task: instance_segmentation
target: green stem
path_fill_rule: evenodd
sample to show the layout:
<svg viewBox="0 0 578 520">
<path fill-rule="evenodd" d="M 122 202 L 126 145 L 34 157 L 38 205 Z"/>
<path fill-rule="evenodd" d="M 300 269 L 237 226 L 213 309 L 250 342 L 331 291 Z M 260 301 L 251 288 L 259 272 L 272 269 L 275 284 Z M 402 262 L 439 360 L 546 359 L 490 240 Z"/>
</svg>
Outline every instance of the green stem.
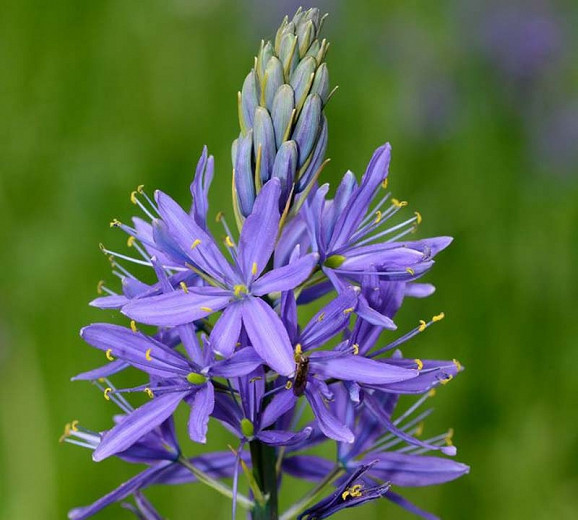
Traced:
<svg viewBox="0 0 578 520">
<path fill-rule="evenodd" d="M 336 465 L 333 470 L 314 488 L 299 501 L 286 511 L 280 518 L 280 520 L 292 520 L 311 505 L 317 501 L 319 496 L 323 491 L 325 487 L 329 485 L 343 473 L 344 469 Z"/>
<path fill-rule="evenodd" d="M 250 441 L 250 450 L 254 475 L 257 482 L 267 501 L 263 505 L 256 503 L 252 515 L 253 520 L 278 520 L 278 493 L 276 465 L 276 453 L 274 447 L 268 446 L 257 440 Z"/>
<path fill-rule="evenodd" d="M 188 469 L 197 477 L 198 481 L 207 485 L 228 498 L 233 499 L 234 495 L 233 490 L 207 474 L 193 465 L 187 458 L 181 456 L 178 460 L 178 462 Z M 237 498 L 237 503 L 246 509 L 250 509 L 254 507 L 254 502 L 247 497 L 237 492 L 236 500 Z"/>
</svg>

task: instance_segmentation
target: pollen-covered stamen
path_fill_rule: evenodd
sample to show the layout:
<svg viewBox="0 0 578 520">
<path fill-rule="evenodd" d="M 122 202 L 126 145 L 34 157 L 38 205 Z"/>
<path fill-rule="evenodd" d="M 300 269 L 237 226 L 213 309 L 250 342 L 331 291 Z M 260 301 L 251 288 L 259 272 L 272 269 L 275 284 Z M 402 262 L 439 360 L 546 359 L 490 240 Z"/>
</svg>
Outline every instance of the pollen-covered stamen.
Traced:
<svg viewBox="0 0 578 520">
<path fill-rule="evenodd" d="M 135 258 L 116 252 L 112 251 L 108 249 L 101 243 L 99 247 L 104 254 L 109 255 L 114 259 L 115 258 L 120 258 L 133 263 L 149 267 L 152 267 L 152 263 L 149 261 L 142 260 Z M 174 270 L 184 271 L 185 269 L 175 267 Z"/>
<path fill-rule="evenodd" d="M 406 267 L 406 271 L 411 275 L 415 275 L 415 270 L 410 267 Z"/>
<path fill-rule="evenodd" d="M 200 309 L 201 310 L 204 312 L 210 313 L 214 312 L 212 308 L 210 307 L 205 306 L 201 306 Z"/>
<path fill-rule="evenodd" d="M 112 349 L 108 348 L 105 353 L 106 357 L 109 361 L 114 361 L 115 358 L 113 357 L 112 353 Z"/>
<path fill-rule="evenodd" d="M 144 390 L 144 391 L 150 399 L 154 398 L 155 396 L 152 390 L 148 387 L 147 386 Z"/>
<path fill-rule="evenodd" d="M 253 262 L 251 269 L 251 274 L 254 276 L 256 276 L 258 271 L 258 267 L 257 262 Z"/>
<path fill-rule="evenodd" d="M 131 193 L 130 199 L 133 204 L 138 205 L 143 212 L 152 220 L 155 220 L 157 217 L 154 216 L 139 199 L 137 195 L 142 195 L 149 204 L 158 215 L 158 210 L 156 206 L 153 202 L 144 191 L 144 185 L 139 185 L 136 190 Z"/>
<path fill-rule="evenodd" d="M 132 406 L 128 402 L 120 393 L 116 393 L 116 389 L 112 383 L 106 378 L 103 378 L 93 382 L 98 389 L 104 393 L 108 394 L 108 399 L 118 406 L 122 411 L 128 414 L 134 410 Z M 106 384 L 107 386 L 106 388 L 102 383 Z M 110 389 L 108 393 L 106 389 Z"/>
<path fill-rule="evenodd" d="M 237 284 L 239 285 L 234 285 L 233 289 L 234 295 L 237 299 L 238 298 L 243 294 L 248 294 L 248 289 L 245 285 L 241 284 Z"/>
<path fill-rule="evenodd" d="M 463 366 L 458 360 L 454 358 L 453 360 L 452 360 L 458 372 L 461 372 L 463 370 Z"/>
<path fill-rule="evenodd" d="M 152 355 L 151 357 L 152 348 L 148 348 L 145 353 L 145 359 L 150 362 L 151 360 L 152 362 Z"/>
<path fill-rule="evenodd" d="M 369 235 L 379 226 L 375 226 L 375 229 L 368 229 L 363 235 L 358 237 L 360 241 L 355 243 L 355 247 L 360 247 L 368 244 L 395 232 L 401 229 L 404 229 L 404 233 L 411 232 L 415 227 L 417 221 L 417 217 L 413 217 L 401 223 L 381 231 L 373 235 Z M 394 210 L 388 218 L 389 218 L 399 210 L 393 207 Z"/>
<path fill-rule="evenodd" d="M 185 294 L 188 294 L 189 290 L 185 282 L 183 281 L 181 281 L 179 285 Z"/>
<path fill-rule="evenodd" d="M 113 390 L 111 389 L 113 388 L 107 387 L 104 391 L 103 395 L 106 400 L 110 401 L 110 394 Z"/>
<path fill-rule="evenodd" d="M 452 440 L 454 433 L 453 428 L 450 428 L 447 432 L 427 439 L 422 442 L 437 448 L 442 447 L 453 447 L 453 440 Z M 412 445 L 408 445 L 403 447 L 396 450 L 398 453 L 402 453 L 418 455 L 424 454 L 430 451 L 430 448 Z"/>
<path fill-rule="evenodd" d="M 354 312 L 355 308 L 354 307 L 350 307 L 343 310 L 343 314 L 346 315 L 348 315 Z"/>
<path fill-rule="evenodd" d="M 235 243 L 232 241 L 230 236 L 228 235 L 226 235 L 224 242 L 227 247 L 233 249 L 235 248 Z"/>
<path fill-rule="evenodd" d="M 195 239 L 190 247 L 191 250 L 193 250 L 195 249 L 202 243 L 200 239 Z"/>
<path fill-rule="evenodd" d="M 418 372 L 419 371 L 421 371 L 423 369 L 424 365 L 422 360 L 417 358 L 413 360 L 416 364 Z"/>
<path fill-rule="evenodd" d="M 404 441 L 393 433 L 385 433 L 379 440 L 369 451 L 376 452 L 386 451 L 403 442 Z M 404 424 L 397 426 L 401 431 L 415 436 L 420 424 L 430 415 L 433 413 L 433 408 L 430 408 L 421 413 Z M 418 425 L 415 429 L 411 429 Z"/>
<path fill-rule="evenodd" d="M 380 355 L 386 352 L 395 348 L 404 343 L 416 335 L 424 331 L 431 325 L 435 322 L 439 321 L 445 317 L 445 315 L 443 312 L 431 318 L 430 322 L 425 322 L 424 320 L 420 320 L 418 326 L 396 340 L 382 348 L 367 355 L 372 358 Z"/>
<path fill-rule="evenodd" d="M 453 378 L 453 375 L 449 374 L 444 374 L 448 377 L 444 377 L 438 378 L 439 382 L 443 385 L 447 385 Z"/>
<path fill-rule="evenodd" d="M 408 202 L 403 200 L 401 201 L 395 198 L 392 198 L 391 201 L 394 206 L 399 208 L 406 207 L 408 204 Z"/>
<path fill-rule="evenodd" d="M 137 333 L 138 331 L 135 320 L 131 320 L 130 323 L 130 327 L 133 333 Z"/>
<path fill-rule="evenodd" d="M 348 498 L 361 497 L 362 495 L 362 485 L 358 484 L 355 485 L 348 488 L 342 493 L 341 497 L 343 501 L 347 500 Z"/>
<path fill-rule="evenodd" d="M 325 318 L 326 313 L 325 312 L 321 312 L 317 319 L 318 322 L 322 322 Z"/>
<path fill-rule="evenodd" d="M 117 293 L 111 290 L 104 285 L 106 283 L 102 280 L 100 280 L 97 285 L 97 294 L 102 295 L 104 291 L 104 293 L 106 293 L 111 296 L 115 296 L 118 294 Z"/>
</svg>

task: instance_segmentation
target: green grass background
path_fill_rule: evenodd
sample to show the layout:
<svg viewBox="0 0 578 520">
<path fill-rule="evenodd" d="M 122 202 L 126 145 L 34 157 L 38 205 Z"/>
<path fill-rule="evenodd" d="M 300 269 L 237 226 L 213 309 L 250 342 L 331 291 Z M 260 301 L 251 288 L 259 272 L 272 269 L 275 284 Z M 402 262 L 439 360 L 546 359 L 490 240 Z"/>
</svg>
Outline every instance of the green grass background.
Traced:
<svg viewBox="0 0 578 520">
<path fill-rule="evenodd" d="M 425 216 L 419 235 L 450 234 L 456 239 L 428 277 L 439 289 L 429 301 L 408 300 L 398 319 L 401 331 L 443 309 L 447 318 L 406 347 L 407 356 L 460 359 L 468 370 L 438 393 L 435 417 L 425 427 L 432 434 L 454 426 L 460 459 L 472 465 L 471 475 L 448 485 L 408 492 L 413 501 L 449 519 L 564 519 L 578 516 L 577 369 L 578 164 L 562 169 L 538 158 L 530 135 L 544 122 L 539 114 L 548 114 L 550 105 L 576 93 L 576 78 L 569 66 L 557 76 L 542 77 L 526 95 L 470 44 L 485 2 L 324 1 L 331 13 L 326 33 L 333 43 L 328 58 L 333 84 L 341 86 L 328 108 L 331 165 L 323 175 L 334 182 L 348 167 L 360 175 L 374 148 L 388 140 L 394 147 L 389 186 Z M 188 184 L 203 143 L 208 145 L 218 164 L 210 211 L 230 209 L 230 143 L 237 134 L 236 93 L 250 67 L 260 38 L 271 36 L 277 20 L 273 2 L 218 0 L 51 0 L 4 0 L 0 5 L 0 516 L 2 520 L 64 519 L 68 508 L 90 502 L 135 473 L 138 468 L 112 460 L 94 464 L 86 450 L 57 443 L 64 423 L 76 418 L 94 429 L 108 428 L 114 408 L 89 384 L 68 382 L 71 375 L 104 362 L 103 357 L 85 346 L 78 337 L 78 328 L 90 322 L 117 318 L 88 307 L 99 279 L 113 280 L 108 264 L 97 248 L 99 241 L 119 248 L 124 240 L 107 226 L 112 217 L 126 220 L 135 212 L 128 195 L 138 184 L 163 189 L 188 204 Z M 211 491 L 192 484 L 183 488 L 154 490 L 148 494 L 169 519 L 228 518 L 230 505 Z M 428 88 L 437 81 L 451 83 L 449 118 L 430 122 L 426 116 Z M 386 501 L 341 514 L 339 519 L 411 518 Z M 571 2 L 554 5 L 563 23 L 575 28 L 578 11 Z M 284 504 L 292 503 L 307 487 L 291 481 L 284 490 Z M 129 513 L 114 505 L 97 516 L 103 519 L 129 519 Z M 218 425 L 211 426 L 212 447 L 231 441 Z M 567 64 L 576 63 L 576 41 L 564 42 Z M 185 447 L 191 455 L 203 449 L 188 443 Z"/>
</svg>

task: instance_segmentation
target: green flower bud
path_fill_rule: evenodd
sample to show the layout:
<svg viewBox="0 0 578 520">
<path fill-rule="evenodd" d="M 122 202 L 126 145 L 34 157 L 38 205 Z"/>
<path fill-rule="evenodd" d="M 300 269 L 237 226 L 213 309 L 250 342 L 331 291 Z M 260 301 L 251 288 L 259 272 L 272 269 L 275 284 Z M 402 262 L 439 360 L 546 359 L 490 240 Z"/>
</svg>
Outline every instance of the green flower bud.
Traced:
<svg viewBox="0 0 578 520">
<path fill-rule="evenodd" d="M 194 385 L 200 385 L 204 384 L 207 380 L 207 378 L 201 374 L 193 372 L 192 372 L 188 374 L 186 378 L 188 382 Z"/>
<path fill-rule="evenodd" d="M 253 437 L 254 433 L 254 426 L 252 422 L 248 419 L 247 418 L 243 418 L 240 423 L 242 433 L 246 438 L 250 438 Z"/>
</svg>

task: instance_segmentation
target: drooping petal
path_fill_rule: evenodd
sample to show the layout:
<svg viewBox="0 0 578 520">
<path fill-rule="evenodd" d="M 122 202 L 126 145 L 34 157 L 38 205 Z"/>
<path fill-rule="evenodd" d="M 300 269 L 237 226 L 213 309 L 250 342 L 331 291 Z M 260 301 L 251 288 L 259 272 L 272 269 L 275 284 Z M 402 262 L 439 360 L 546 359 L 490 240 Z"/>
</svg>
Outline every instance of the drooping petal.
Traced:
<svg viewBox="0 0 578 520">
<path fill-rule="evenodd" d="M 383 362 L 379 362 L 359 355 L 348 354 L 341 356 L 336 356 L 331 352 L 314 352 L 310 357 L 310 370 L 325 377 L 370 384 L 380 384 L 376 382 L 381 380 L 381 384 L 399 382 L 414 378 L 418 376 L 418 371 L 394 366 Z"/>
<path fill-rule="evenodd" d="M 223 312 L 215 324 L 210 336 L 211 347 L 216 353 L 226 357 L 232 356 L 241 331 L 242 322 L 241 318 L 242 314 L 242 305 L 238 302 L 232 302 Z"/>
<path fill-rule="evenodd" d="M 156 465 L 145 470 L 124 483 L 113 491 L 102 497 L 92 504 L 88 506 L 72 509 L 68 514 L 69 520 L 83 520 L 92 516 L 110 504 L 123 500 L 139 490 L 154 482 L 174 464 L 172 462 L 164 461 Z"/>
<path fill-rule="evenodd" d="M 259 276 L 266 266 L 273 251 L 280 217 L 278 203 L 280 192 L 280 180 L 271 178 L 263 187 L 256 199 L 251 213 L 247 218 L 243 226 L 239 240 L 238 255 L 240 266 L 247 284 Z"/>
<path fill-rule="evenodd" d="M 186 399 L 191 408 L 188 424 L 189 437 L 195 442 L 206 443 L 206 437 L 210 415 L 213 411 L 215 404 L 214 389 L 213 385 L 209 382 L 202 387 L 192 396 Z"/>
<path fill-rule="evenodd" d="M 355 439 L 353 434 L 347 426 L 339 421 L 333 413 L 329 410 L 324 402 L 318 387 L 315 381 L 311 378 L 305 390 L 305 394 L 311 406 L 320 429 L 326 436 L 339 442 L 352 443 Z"/>
<path fill-rule="evenodd" d="M 110 456 L 125 450 L 147 433 L 159 425 L 171 415 L 177 407 L 180 402 L 190 392 L 172 392 L 156 397 L 142 406 L 138 408 L 128 415 L 118 424 L 103 435 L 101 442 L 93 454 L 93 460 L 100 461 Z"/>
<path fill-rule="evenodd" d="M 262 296 L 271 292 L 278 292 L 287 291 L 293 289 L 306 280 L 317 263 L 320 255 L 313 253 L 305 256 L 285 266 L 271 270 L 253 283 L 251 289 L 251 293 L 257 296 Z"/>
<path fill-rule="evenodd" d="M 251 343 L 264 362 L 281 375 L 288 376 L 293 373 L 295 366 L 292 348 L 286 331 L 281 320 L 272 308 L 259 298 L 248 297 L 243 300 L 243 322 Z"/>
<path fill-rule="evenodd" d="M 132 319 L 142 323 L 160 326 L 176 326 L 186 324 L 205 317 L 226 306 L 231 298 L 231 293 L 214 287 L 192 287 L 186 292 L 180 290 L 144 299 L 133 300 L 123 307 L 121 312 Z"/>
</svg>

